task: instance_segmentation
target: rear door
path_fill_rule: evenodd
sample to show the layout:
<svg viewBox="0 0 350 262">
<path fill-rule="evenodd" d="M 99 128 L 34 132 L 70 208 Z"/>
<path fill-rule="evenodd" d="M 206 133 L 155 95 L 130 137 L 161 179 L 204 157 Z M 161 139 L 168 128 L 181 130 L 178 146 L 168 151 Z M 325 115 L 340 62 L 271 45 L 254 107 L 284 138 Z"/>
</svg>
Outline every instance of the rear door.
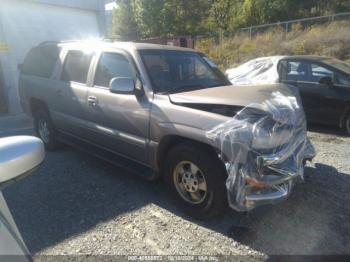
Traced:
<svg viewBox="0 0 350 262">
<path fill-rule="evenodd" d="M 57 111 L 52 113 L 55 123 L 61 131 L 82 137 L 84 136 L 84 113 L 86 105 L 87 89 L 87 81 L 92 59 L 94 54 L 91 52 L 86 52 L 83 50 L 67 50 L 64 55 L 64 60 L 63 65 L 59 73 L 59 80 L 55 86 L 56 96 L 55 96 Z"/>
<path fill-rule="evenodd" d="M 96 59 L 95 67 L 96 69 L 91 85 L 88 91 L 87 102 L 88 106 L 86 112 L 89 128 L 89 140 L 105 148 L 113 151 L 144 164 L 148 165 L 148 156 L 146 148 L 148 146 L 149 132 L 150 112 L 151 104 L 146 96 L 138 96 L 134 94 L 118 94 L 110 92 L 109 84 L 111 79 L 117 77 L 124 77 L 133 78 L 136 83 L 138 71 L 131 57 L 122 51 L 118 52 L 102 52 Z"/>
<path fill-rule="evenodd" d="M 20 67 L 20 72 L 18 86 L 22 109 L 29 114 L 31 105 L 30 102 L 32 98 L 45 102 L 50 111 L 57 111 L 56 100 L 56 94 L 55 87 L 59 84 L 54 76 L 55 74 L 55 69 L 58 65 L 60 61 L 59 58 L 61 53 L 61 49 L 58 45 L 49 43 L 47 44 L 42 44 L 31 49 L 24 60 L 24 62 Z"/>
</svg>

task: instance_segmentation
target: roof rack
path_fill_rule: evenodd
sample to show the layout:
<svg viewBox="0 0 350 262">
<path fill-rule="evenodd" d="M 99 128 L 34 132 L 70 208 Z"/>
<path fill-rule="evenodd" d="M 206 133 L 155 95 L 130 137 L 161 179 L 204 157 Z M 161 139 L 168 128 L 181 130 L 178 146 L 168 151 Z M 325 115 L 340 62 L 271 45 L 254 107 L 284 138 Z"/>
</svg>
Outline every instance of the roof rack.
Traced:
<svg viewBox="0 0 350 262">
<path fill-rule="evenodd" d="M 69 43 L 82 42 L 89 41 L 89 39 L 82 39 L 80 40 L 71 40 L 55 41 L 45 41 L 39 44 L 40 45 L 54 44 Z M 113 43 L 114 41 L 110 39 L 106 38 L 102 38 L 100 39 L 96 39 L 99 41 L 109 43 Z"/>
<path fill-rule="evenodd" d="M 72 43 L 82 41 L 80 40 L 66 40 L 64 41 L 45 41 L 40 43 L 39 45 L 55 44 L 66 43 Z"/>
</svg>

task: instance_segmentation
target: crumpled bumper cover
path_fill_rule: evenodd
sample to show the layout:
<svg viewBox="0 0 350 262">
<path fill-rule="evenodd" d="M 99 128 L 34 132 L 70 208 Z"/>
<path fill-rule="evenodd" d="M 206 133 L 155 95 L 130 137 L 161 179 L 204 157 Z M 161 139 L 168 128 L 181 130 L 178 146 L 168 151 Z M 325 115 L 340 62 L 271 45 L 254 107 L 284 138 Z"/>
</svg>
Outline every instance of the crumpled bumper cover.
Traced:
<svg viewBox="0 0 350 262">
<path fill-rule="evenodd" d="M 316 154 L 315 149 L 307 137 L 307 133 L 305 115 L 298 96 L 285 96 L 276 91 L 270 99 L 261 104 L 252 104 L 244 108 L 234 117 L 225 123 L 215 127 L 207 132 L 207 137 L 215 147 L 221 150 L 220 155 L 226 166 L 228 177 L 226 183 L 229 205 L 237 211 L 248 211 L 260 205 L 274 204 L 287 198 L 290 194 L 295 182 L 303 180 L 305 162 L 314 158 Z"/>
</svg>

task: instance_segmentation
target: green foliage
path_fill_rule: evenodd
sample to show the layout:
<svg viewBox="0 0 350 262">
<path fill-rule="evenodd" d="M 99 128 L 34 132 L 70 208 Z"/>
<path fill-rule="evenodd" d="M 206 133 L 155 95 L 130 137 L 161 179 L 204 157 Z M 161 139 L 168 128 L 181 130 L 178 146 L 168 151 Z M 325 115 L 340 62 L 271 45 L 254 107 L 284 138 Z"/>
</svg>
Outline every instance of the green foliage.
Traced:
<svg viewBox="0 0 350 262">
<path fill-rule="evenodd" d="M 124 40 L 128 41 L 130 40 L 134 40 L 138 38 L 138 25 L 136 24 L 134 8 L 133 1 L 131 0 L 117 0 L 118 8 L 114 9 L 112 24 L 112 30 L 113 38 L 120 40 Z"/>
<path fill-rule="evenodd" d="M 116 25 L 120 22 L 121 26 L 119 27 L 125 30 L 135 27 L 133 23 L 135 20 L 137 30 L 140 38 L 145 38 L 170 35 L 192 35 L 203 34 L 207 29 L 207 24 L 206 17 L 208 17 L 210 8 L 211 0 L 128 0 L 119 0 L 117 11 L 114 16 L 114 20 Z M 116 35 L 120 35 L 118 30 L 113 29 Z M 124 19 L 127 17 L 133 17 L 132 20 Z M 119 6 L 120 1 L 123 5 Z M 127 22 L 131 22 L 128 26 Z"/>
<path fill-rule="evenodd" d="M 114 13 L 113 26 L 113 32 L 116 38 L 123 40 L 132 40 L 136 38 L 145 38 L 172 35 L 186 35 L 219 34 L 222 38 L 225 32 L 232 32 L 237 28 L 313 16 L 333 14 L 333 13 L 350 11 L 350 0 L 117 0 L 118 7 Z"/>
<path fill-rule="evenodd" d="M 245 0 L 243 4 L 242 9 L 243 22 L 246 26 L 251 25 L 255 25 L 260 24 L 269 23 L 273 21 L 280 21 L 288 19 L 288 10 L 289 0 L 268 0 L 270 1 L 262 0 Z"/>
<path fill-rule="evenodd" d="M 294 25 L 288 34 L 277 28 L 276 30 L 259 34 L 251 38 L 247 35 L 235 36 L 230 38 L 226 38 L 219 44 L 210 38 L 197 41 L 196 48 L 205 53 L 215 61 L 223 70 L 257 57 L 276 55 L 319 55 L 333 57 L 350 62 L 350 21 L 346 22 L 334 22 L 327 25 L 320 25 L 314 26 L 304 29 L 298 25 Z"/>
</svg>

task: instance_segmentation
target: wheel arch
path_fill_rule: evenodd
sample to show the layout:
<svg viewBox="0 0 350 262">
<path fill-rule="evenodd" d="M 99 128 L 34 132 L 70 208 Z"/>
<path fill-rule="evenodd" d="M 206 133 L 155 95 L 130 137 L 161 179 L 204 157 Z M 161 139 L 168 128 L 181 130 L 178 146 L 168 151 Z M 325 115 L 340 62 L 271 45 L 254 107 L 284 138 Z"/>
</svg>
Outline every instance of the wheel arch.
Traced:
<svg viewBox="0 0 350 262">
<path fill-rule="evenodd" d="M 339 127 L 342 128 L 346 127 L 345 126 L 345 122 L 347 118 L 350 114 L 350 101 L 349 101 L 340 119 Z"/>
<path fill-rule="evenodd" d="M 219 151 L 210 145 L 205 143 L 202 141 L 196 140 L 182 136 L 178 135 L 166 135 L 161 141 L 158 146 L 157 152 L 156 156 L 157 166 L 161 174 L 163 173 L 164 161 L 166 158 L 167 154 L 171 149 L 177 145 L 182 144 L 191 144 L 208 152 L 218 159 L 219 159 Z"/>
<path fill-rule="evenodd" d="M 39 99 L 35 98 L 31 98 L 30 101 L 30 113 L 31 113 L 33 117 L 37 111 L 42 110 L 42 109 L 47 111 L 48 112 L 49 112 L 47 104 L 43 101 Z"/>
</svg>

